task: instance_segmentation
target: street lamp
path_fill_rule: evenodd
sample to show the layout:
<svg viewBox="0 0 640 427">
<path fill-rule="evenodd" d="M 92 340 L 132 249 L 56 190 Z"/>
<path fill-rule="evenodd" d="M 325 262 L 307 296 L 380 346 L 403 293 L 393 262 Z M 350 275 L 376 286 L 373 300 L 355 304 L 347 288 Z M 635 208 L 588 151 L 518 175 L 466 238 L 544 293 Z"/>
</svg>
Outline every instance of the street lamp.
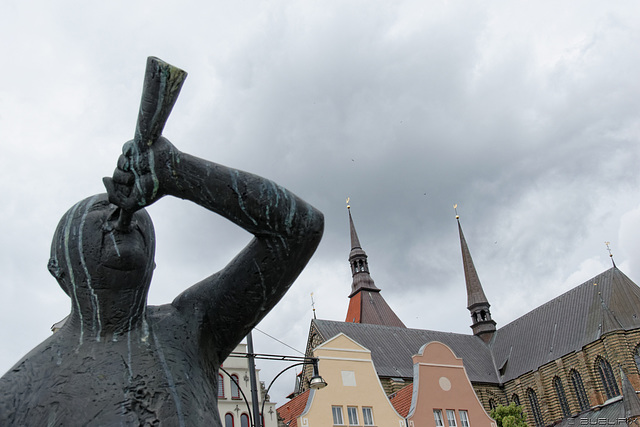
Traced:
<svg viewBox="0 0 640 427">
<path fill-rule="evenodd" d="M 264 395 L 267 395 L 271 387 L 279 376 L 291 368 L 298 366 L 311 364 L 313 367 L 313 374 L 309 381 L 309 385 L 311 389 L 318 390 L 327 386 L 327 382 L 319 375 L 318 366 L 318 358 L 314 357 L 296 356 L 292 356 L 254 353 L 251 351 L 253 346 L 251 345 L 248 353 L 232 352 L 228 357 L 243 357 L 251 360 L 256 359 L 286 361 L 295 363 L 285 368 L 277 374 L 269 384 Z M 251 382 L 252 398 L 254 407 L 253 416 L 255 427 L 263 427 L 260 415 L 264 413 L 264 406 L 267 399 L 263 399 L 260 413 L 256 415 L 257 403 L 257 387 L 255 375 L 250 375 Z M 249 408 L 249 405 L 243 392 L 243 397 Z M 253 370 L 255 373 L 255 366 Z"/>
</svg>

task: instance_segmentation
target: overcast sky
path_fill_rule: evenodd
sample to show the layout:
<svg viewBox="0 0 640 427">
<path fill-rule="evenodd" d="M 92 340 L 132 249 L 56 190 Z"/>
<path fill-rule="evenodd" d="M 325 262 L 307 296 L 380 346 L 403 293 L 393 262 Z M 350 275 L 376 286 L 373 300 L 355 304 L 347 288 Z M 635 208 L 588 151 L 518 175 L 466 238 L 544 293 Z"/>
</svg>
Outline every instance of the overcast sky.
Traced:
<svg viewBox="0 0 640 427">
<path fill-rule="evenodd" d="M 101 178 L 112 174 L 123 143 L 133 137 L 147 55 L 158 56 L 190 73 L 163 134 L 182 151 L 273 179 L 325 212 L 325 236 L 311 262 L 289 292 L 257 328 L 303 352 L 312 315 L 311 292 L 319 319 L 345 320 L 351 281 L 347 259 L 350 247 L 346 198 L 351 197 L 352 214 L 374 279 L 386 300 L 408 327 L 471 333 L 454 207 L 457 202 L 463 229 L 498 327 L 612 266 L 604 241 L 610 241 L 616 265 L 632 279 L 640 282 L 640 48 L 640 6 L 634 1 L 345 1 L 133 2 L 25 1 L 4 0 L 0 6 L 0 192 L 4 200 L 0 207 L 0 371 L 4 372 L 50 334 L 49 327 L 69 314 L 69 300 L 46 270 L 51 239 L 59 218 L 75 202 L 104 190 Z M 166 304 L 187 287 L 223 267 L 251 238 L 246 232 L 195 205 L 166 197 L 149 209 L 157 231 L 157 266 L 148 303 Z M 253 334 L 257 353 L 298 354 L 258 331 Z M 278 379 L 271 397 L 281 405 L 294 385 L 294 370 Z M 261 379 L 269 382 L 285 364 L 260 363 Z"/>
</svg>

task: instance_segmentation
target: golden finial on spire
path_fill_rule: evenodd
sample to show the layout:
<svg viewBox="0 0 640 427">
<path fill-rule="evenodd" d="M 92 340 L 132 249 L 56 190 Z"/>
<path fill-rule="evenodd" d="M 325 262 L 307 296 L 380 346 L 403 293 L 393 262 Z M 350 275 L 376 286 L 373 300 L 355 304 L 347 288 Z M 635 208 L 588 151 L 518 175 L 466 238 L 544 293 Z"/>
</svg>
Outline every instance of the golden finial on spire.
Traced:
<svg viewBox="0 0 640 427">
<path fill-rule="evenodd" d="M 350 209 L 349 200 L 350 202 L 350 197 L 347 197 L 346 202 L 347 205 L 347 209 Z"/>
<path fill-rule="evenodd" d="M 456 214 L 456 219 L 459 219 L 459 216 L 457 212 L 457 206 L 459 205 L 455 204 L 454 203 L 453 207 Z"/>
<path fill-rule="evenodd" d="M 615 262 L 613 259 L 613 255 L 610 246 L 610 242 L 608 241 L 606 241 L 604 242 L 606 246 L 609 253 L 609 255 L 613 264 L 613 267 L 616 267 Z"/>
</svg>

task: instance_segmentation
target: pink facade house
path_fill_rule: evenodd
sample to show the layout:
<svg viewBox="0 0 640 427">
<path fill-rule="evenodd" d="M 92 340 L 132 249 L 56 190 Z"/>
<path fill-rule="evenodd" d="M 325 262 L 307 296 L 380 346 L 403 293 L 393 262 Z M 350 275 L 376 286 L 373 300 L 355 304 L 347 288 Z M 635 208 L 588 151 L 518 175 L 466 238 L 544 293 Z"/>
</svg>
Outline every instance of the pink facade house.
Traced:
<svg viewBox="0 0 640 427">
<path fill-rule="evenodd" d="M 413 356 L 414 376 L 411 403 L 407 417 L 408 427 L 496 427 L 496 423 L 487 413 L 481 404 L 476 395 L 463 365 L 463 360 L 457 357 L 448 346 L 440 342 L 432 341 L 425 345 L 419 350 L 419 354 Z"/>
</svg>

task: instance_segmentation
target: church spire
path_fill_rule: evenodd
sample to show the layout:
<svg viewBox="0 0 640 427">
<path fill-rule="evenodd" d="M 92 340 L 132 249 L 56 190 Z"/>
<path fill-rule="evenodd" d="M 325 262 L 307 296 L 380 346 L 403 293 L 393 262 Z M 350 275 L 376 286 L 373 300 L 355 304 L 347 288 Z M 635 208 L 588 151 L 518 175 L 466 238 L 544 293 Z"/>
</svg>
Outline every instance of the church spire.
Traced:
<svg viewBox="0 0 640 427">
<path fill-rule="evenodd" d="M 375 285 L 374 281 L 370 275 L 366 252 L 362 249 L 354 224 L 349 205 L 347 205 L 349 219 L 351 243 L 351 250 L 349 256 L 349 262 L 352 273 L 352 278 L 351 292 L 349 296 L 350 301 L 345 322 L 363 323 L 401 327 L 406 327 L 403 323 L 388 305 L 380 293 L 380 289 Z"/>
<path fill-rule="evenodd" d="M 468 300 L 467 307 L 471 314 L 472 322 L 471 327 L 474 335 L 478 336 L 487 342 L 491 339 L 496 329 L 496 322 L 491 319 L 490 305 L 485 295 L 476 270 L 459 221 L 459 216 L 456 211 L 456 218 L 459 232 L 467 293 Z M 458 209 L 455 204 L 453 209 Z"/>
<path fill-rule="evenodd" d="M 370 291 L 380 292 L 370 275 L 366 252 L 362 249 L 353 221 L 349 205 L 347 206 L 349 218 L 351 243 L 351 250 L 349 256 L 349 261 L 351 268 L 353 278 L 350 297 L 362 289 L 372 290 Z"/>
</svg>

